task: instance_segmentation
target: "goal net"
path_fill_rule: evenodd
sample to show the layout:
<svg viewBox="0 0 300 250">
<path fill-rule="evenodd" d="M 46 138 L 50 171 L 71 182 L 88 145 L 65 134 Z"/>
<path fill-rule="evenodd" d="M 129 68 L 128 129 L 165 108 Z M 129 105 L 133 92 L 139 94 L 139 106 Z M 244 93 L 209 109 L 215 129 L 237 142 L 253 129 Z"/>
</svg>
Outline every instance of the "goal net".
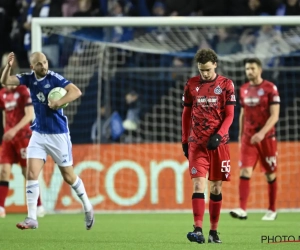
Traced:
<svg viewBox="0 0 300 250">
<path fill-rule="evenodd" d="M 164 18 L 154 24 L 154 20 L 137 24 L 133 18 L 102 19 L 65 19 L 33 20 L 33 51 L 41 49 L 47 56 L 54 71 L 60 73 L 79 87 L 83 93 L 82 97 L 69 105 L 64 111 L 69 118 L 73 148 L 75 172 L 81 176 L 96 211 L 166 211 L 191 210 L 192 183 L 189 176 L 187 161 L 183 155 L 181 147 L 181 99 L 185 82 L 191 76 L 198 74 L 193 57 L 198 48 L 212 48 L 219 54 L 218 72 L 234 81 L 237 93 L 241 84 L 245 82 L 244 61 L 247 57 L 259 57 L 264 63 L 264 77 L 277 85 L 282 101 L 279 121 L 277 125 L 278 151 L 278 192 L 277 205 L 279 209 L 300 209 L 300 196 L 297 191 L 300 187 L 297 177 L 300 173 L 298 166 L 299 150 L 299 94 L 298 81 L 300 74 L 300 30 L 297 26 L 300 22 L 300 18 L 289 19 L 277 18 L 277 22 L 271 17 L 242 19 L 230 18 Z M 49 157 L 41 179 L 42 198 L 48 211 L 77 211 L 82 208 L 77 197 L 63 181 L 58 169 Z M 239 177 L 239 159 L 237 138 L 240 104 L 236 104 L 235 118 L 230 130 L 231 168 L 232 182 L 223 184 L 223 210 L 239 207 L 238 187 Z M 251 180 L 251 191 L 248 205 L 249 209 L 258 210 L 266 209 L 268 204 L 267 183 L 258 165 Z M 10 199 L 11 206 L 20 204 L 20 195 Z M 207 201 L 210 193 L 206 193 Z"/>
</svg>

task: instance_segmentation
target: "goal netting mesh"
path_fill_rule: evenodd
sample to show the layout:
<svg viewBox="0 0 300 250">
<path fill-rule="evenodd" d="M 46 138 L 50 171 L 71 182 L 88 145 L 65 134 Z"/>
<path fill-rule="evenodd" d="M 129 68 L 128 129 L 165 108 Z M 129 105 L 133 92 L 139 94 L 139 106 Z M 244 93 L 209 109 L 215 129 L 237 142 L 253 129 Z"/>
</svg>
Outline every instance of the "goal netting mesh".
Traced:
<svg viewBox="0 0 300 250">
<path fill-rule="evenodd" d="M 300 42 L 300 27 L 261 26 L 257 27 L 141 27 L 137 28 L 129 27 L 102 28 L 98 27 L 64 27 L 63 22 L 61 27 L 43 27 L 44 40 L 43 47 L 53 69 L 77 85 L 82 91 L 82 97 L 68 106 L 64 112 L 68 115 L 73 145 L 74 163 L 75 171 L 81 176 L 94 206 L 97 211 L 117 210 L 125 211 L 184 210 L 191 208 L 192 183 L 188 171 L 188 164 L 182 153 L 181 144 L 181 100 L 184 84 L 188 78 L 199 73 L 192 59 L 198 48 L 213 48 L 219 55 L 218 72 L 233 80 L 238 94 L 240 85 L 245 82 L 244 65 L 245 58 L 255 56 L 261 59 L 264 65 L 264 77 L 276 84 L 279 90 L 282 102 L 279 121 L 277 125 L 278 149 L 278 193 L 277 204 L 279 209 L 293 209 L 300 208 L 300 185 L 296 176 L 300 176 L 299 163 L 299 94 L 298 80 L 300 76 Z M 62 180 L 59 171 L 49 159 L 44 170 L 41 182 L 42 198 L 48 211 L 76 211 L 82 208 L 76 197 Z M 235 118 L 230 130 L 231 163 L 232 181 L 223 185 L 223 210 L 238 207 L 239 155 L 237 145 L 239 105 L 235 109 Z M 268 204 L 267 183 L 258 165 L 251 181 L 251 191 L 248 205 L 250 209 L 266 209 Z"/>
</svg>

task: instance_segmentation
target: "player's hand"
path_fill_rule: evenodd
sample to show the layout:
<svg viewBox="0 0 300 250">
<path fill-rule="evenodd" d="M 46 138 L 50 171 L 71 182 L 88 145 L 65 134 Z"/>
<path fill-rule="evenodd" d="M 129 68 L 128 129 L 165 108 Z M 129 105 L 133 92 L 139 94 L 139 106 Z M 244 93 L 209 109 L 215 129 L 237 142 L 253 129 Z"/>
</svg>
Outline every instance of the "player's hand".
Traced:
<svg viewBox="0 0 300 250">
<path fill-rule="evenodd" d="M 183 142 L 182 147 L 184 153 L 184 155 L 188 160 L 188 143 L 184 143 Z"/>
<path fill-rule="evenodd" d="M 58 109 L 62 106 L 59 101 L 60 100 L 55 101 L 51 100 L 53 101 L 48 100 L 48 104 L 49 108 L 54 109 L 52 110 L 57 110 Z"/>
<path fill-rule="evenodd" d="M 216 147 L 218 147 L 220 143 L 222 138 L 221 135 L 217 134 L 212 135 L 209 139 L 209 140 L 207 144 L 207 149 L 210 150 L 214 150 L 218 148 Z"/>
<path fill-rule="evenodd" d="M 15 56 L 13 52 L 12 52 L 8 54 L 7 59 L 7 66 L 8 64 L 11 68 L 12 66 L 13 65 Z"/>
<path fill-rule="evenodd" d="M 251 141 L 251 144 L 255 144 L 260 143 L 264 138 L 265 136 L 266 135 L 260 132 L 259 132 L 255 134 L 251 137 L 250 143 Z"/>
<path fill-rule="evenodd" d="M 7 132 L 4 133 L 3 138 L 4 141 L 8 141 L 12 140 L 15 136 L 17 132 L 14 128 L 9 129 Z"/>
</svg>

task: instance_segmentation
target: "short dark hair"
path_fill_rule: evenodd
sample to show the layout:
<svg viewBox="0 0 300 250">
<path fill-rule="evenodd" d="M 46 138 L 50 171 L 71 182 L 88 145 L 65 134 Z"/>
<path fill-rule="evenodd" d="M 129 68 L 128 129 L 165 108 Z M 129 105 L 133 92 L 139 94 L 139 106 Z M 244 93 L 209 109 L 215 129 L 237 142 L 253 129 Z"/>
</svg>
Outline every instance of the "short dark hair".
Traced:
<svg viewBox="0 0 300 250">
<path fill-rule="evenodd" d="M 256 65 L 262 68 L 262 63 L 260 59 L 256 58 L 248 58 L 247 60 L 246 58 L 244 65 L 246 65 L 248 63 L 253 63 L 258 64 Z"/>
<path fill-rule="evenodd" d="M 219 60 L 218 59 L 217 55 L 214 50 L 210 49 L 202 49 L 198 50 L 195 56 L 195 61 L 198 63 L 205 64 L 210 61 L 210 62 L 215 63 Z"/>
</svg>

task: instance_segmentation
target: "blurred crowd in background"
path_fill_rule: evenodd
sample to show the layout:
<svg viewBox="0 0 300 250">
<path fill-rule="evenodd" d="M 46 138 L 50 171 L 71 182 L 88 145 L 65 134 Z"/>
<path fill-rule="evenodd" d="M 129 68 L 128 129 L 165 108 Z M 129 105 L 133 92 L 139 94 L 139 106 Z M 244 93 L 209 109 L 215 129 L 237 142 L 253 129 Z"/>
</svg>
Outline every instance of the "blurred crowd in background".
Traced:
<svg viewBox="0 0 300 250">
<path fill-rule="evenodd" d="M 85 17 L 96 16 L 94 17 L 115 16 L 119 17 L 126 16 L 230 16 L 276 15 L 300 15 L 300 7 L 299 0 L 183 0 L 79 0 L 0 0 L 0 33 L 1 39 L 0 54 L 1 58 L 4 53 L 10 51 L 15 51 L 20 67 L 24 68 L 28 67 L 28 51 L 30 51 L 30 39 L 31 21 L 32 17 Z M 231 53 L 241 50 L 241 47 L 250 43 L 252 38 L 248 36 L 249 32 L 237 40 L 231 29 L 221 29 L 217 37 L 215 37 L 210 41 L 212 47 L 221 53 Z M 120 42 L 132 38 L 131 32 L 116 30 L 111 34 L 107 35 L 106 39 L 116 42 Z M 227 46 L 218 45 L 220 42 L 226 40 Z"/>
</svg>

